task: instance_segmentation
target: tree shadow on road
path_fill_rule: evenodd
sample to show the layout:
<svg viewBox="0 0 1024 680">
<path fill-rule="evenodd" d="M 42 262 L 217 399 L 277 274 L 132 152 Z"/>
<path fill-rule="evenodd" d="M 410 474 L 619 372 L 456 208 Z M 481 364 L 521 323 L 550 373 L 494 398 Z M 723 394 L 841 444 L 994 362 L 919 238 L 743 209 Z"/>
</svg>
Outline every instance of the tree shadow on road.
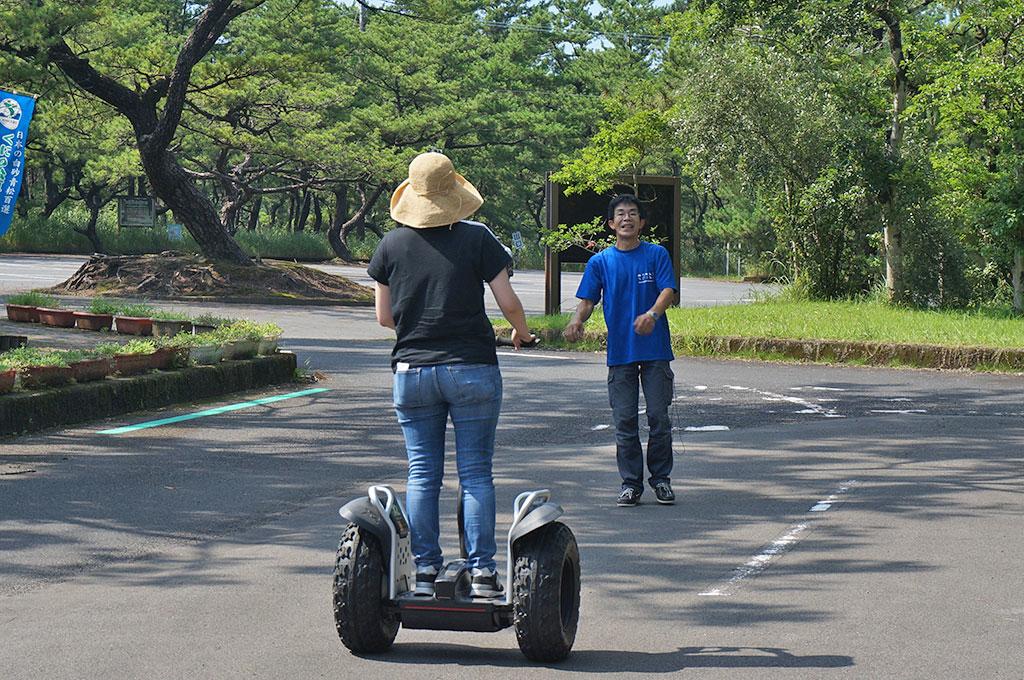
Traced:
<svg viewBox="0 0 1024 680">
<path fill-rule="evenodd" d="M 540 665 L 568 672 L 594 674 L 638 672 L 653 674 L 673 673 L 692 668 L 839 668 L 855 665 L 852 656 L 831 654 L 796 655 L 782 648 L 768 647 L 683 647 L 667 652 L 651 652 L 624 650 L 576 650 L 563 662 Z M 521 668 L 528 663 L 517 650 L 492 650 L 463 645 L 414 643 L 406 644 L 397 643 L 387 655 L 373 656 L 374 661 L 401 665 L 468 666 L 486 666 L 508 668 Z"/>
</svg>

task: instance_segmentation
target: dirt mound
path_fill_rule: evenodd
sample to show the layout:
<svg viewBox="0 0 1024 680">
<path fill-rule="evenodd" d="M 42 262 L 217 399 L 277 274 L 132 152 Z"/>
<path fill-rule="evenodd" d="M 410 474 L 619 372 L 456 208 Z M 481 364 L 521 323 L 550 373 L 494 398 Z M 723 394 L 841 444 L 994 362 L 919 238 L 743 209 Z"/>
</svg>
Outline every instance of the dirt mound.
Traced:
<svg viewBox="0 0 1024 680">
<path fill-rule="evenodd" d="M 201 257 L 168 251 L 157 255 L 125 256 L 93 255 L 72 277 L 48 290 L 55 295 L 99 295 L 156 299 L 227 300 L 370 303 L 373 299 L 373 290 L 348 279 L 305 266 L 283 262 L 262 262 L 247 267 L 209 261 Z"/>
</svg>

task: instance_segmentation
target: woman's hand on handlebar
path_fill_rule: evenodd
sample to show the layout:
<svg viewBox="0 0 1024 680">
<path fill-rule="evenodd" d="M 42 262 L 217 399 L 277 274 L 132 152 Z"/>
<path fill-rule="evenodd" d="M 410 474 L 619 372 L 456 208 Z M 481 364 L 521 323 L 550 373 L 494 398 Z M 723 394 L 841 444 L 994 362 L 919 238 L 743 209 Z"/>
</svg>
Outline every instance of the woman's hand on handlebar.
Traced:
<svg viewBox="0 0 1024 680">
<path fill-rule="evenodd" d="M 516 350 L 520 349 L 523 345 L 530 346 L 536 343 L 537 337 L 533 334 L 528 332 L 524 335 L 519 333 L 517 329 L 513 329 L 511 336 L 511 340 L 513 345 Z"/>
</svg>

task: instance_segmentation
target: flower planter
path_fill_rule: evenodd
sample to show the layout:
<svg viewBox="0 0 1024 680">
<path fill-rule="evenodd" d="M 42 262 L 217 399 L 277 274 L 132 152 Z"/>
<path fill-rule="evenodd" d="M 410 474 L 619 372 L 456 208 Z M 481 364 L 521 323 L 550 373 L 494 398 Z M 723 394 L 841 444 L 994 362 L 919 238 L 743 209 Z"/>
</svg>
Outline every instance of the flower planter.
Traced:
<svg viewBox="0 0 1024 680">
<path fill-rule="evenodd" d="M 159 369 L 165 370 L 174 368 L 182 363 L 182 350 L 171 347 L 163 347 L 156 350 L 153 355 L 153 367 Z"/>
<path fill-rule="evenodd" d="M 75 322 L 74 310 L 67 310 L 39 307 L 37 310 L 40 324 L 64 328 L 69 328 L 74 327 Z"/>
<path fill-rule="evenodd" d="M 101 358 L 85 360 L 68 364 L 71 370 L 74 378 L 77 382 L 85 382 L 103 379 L 113 371 L 113 363 L 112 358 Z"/>
<path fill-rule="evenodd" d="M 108 330 L 112 329 L 113 315 L 109 314 L 98 314 L 74 311 L 75 324 L 79 329 L 95 331 Z"/>
<path fill-rule="evenodd" d="M 60 385 L 65 384 L 71 380 L 73 376 L 71 368 L 60 366 L 29 366 L 21 369 L 21 385 L 27 388 L 35 388 Z"/>
<path fill-rule="evenodd" d="M 243 359 L 250 358 L 256 355 L 258 347 L 258 342 L 254 340 L 237 340 L 224 343 L 224 359 Z"/>
<path fill-rule="evenodd" d="M 194 323 L 193 321 L 192 328 L 194 334 L 199 334 L 207 332 L 212 332 L 218 328 L 214 325 L 210 324 Z"/>
<path fill-rule="evenodd" d="M 145 372 L 155 367 L 155 362 L 154 353 L 147 354 L 115 354 L 113 360 L 114 366 L 114 370 L 121 375 L 133 375 Z"/>
<path fill-rule="evenodd" d="M 188 360 L 192 363 L 198 365 L 208 365 L 215 364 L 221 361 L 223 354 L 223 348 L 219 345 L 206 345 L 202 346 L 190 347 L 188 353 Z"/>
<path fill-rule="evenodd" d="M 17 371 L 13 369 L 0 371 L 0 394 L 8 393 L 13 390 L 17 373 Z"/>
<path fill-rule="evenodd" d="M 278 338 L 264 338 L 260 340 L 258 344 L 257 353 L 262 356 L 269 355 L 276 353 L 278 349 Z"/>
<path fill-rule="evenodd" d="M 173 336 L 183 332 L 192 332 L 192 322 L 185 320 L 172 320 L 152 319 L 152 335 L 158 337 L 169 336 Z"/>
<path fill-rule="evenodd" d="M 21 322 L 39 322 L 37 307 L 26 305 L 6 304 L 7 316 L 10 321 Z"/>
<path fill-rule="evenodd" d="M 13 349 L 26 346 L 28 340 L 27 336 L 11 335 L 0 335 L 0 352 L 4 352 Z"/>
<path fill-rule="evenodd" d="M 114 318 L 116 331 L 120 334 L 126 334 L 142 336 L 148 336 L 152 335 L 152 327 L 153 321 L 151 318 L 116 316 Z"/>
</svg>

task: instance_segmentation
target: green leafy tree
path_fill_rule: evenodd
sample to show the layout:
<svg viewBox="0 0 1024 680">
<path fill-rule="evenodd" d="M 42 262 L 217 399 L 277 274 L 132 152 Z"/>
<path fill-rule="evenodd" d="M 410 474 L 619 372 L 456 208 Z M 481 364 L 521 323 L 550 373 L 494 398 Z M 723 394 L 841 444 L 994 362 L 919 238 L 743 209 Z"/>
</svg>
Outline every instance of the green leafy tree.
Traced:
<svg viewBox="0 0 1024 680">
<path fill-rule="evenodd" d="M 965 3 L 952 21 L 925 28 L 919 40 L 933 49 L 937 58 L 915 65 L 926 72 L 929 82 L 923 89 L 911 112 L 920 125 L 933 125 L 939 141 L 930 156 L 942 186 L 940 208 L 962 226 L 961 235 L 985 261 L 994 265 L 991 272 L 1008 272 L 1012 287 L 1012 305 L 1017 312 L 1024 312 L 1024 63 L 1024 10 L 1018 2 L 986 0 Z"/>
<path fill-rule="evenodd" d="M 74 84 L 111 107 L 130 122 L 140 159 L 154 192 L 186 227 L 207 256 L 244 265 L 251 261 L 226 231 L 212 203 L 182 166 L 176 150 L 182 117 L 197 65 L 223 52 L 244 49 L 226 30 L 233 19 L 264 4 L 265 0 L 214 0 L 204 3 L 163 0 L 124 1 L 120 0 L 93 0 L 72 4 L 51 0 L 32 0 L 0 4 L 0 46 L 0 50 L 36 66 L 58 69 Z M 216 87 L 218 83 L 207 83 L 199 87 Z"/>
</svg>

